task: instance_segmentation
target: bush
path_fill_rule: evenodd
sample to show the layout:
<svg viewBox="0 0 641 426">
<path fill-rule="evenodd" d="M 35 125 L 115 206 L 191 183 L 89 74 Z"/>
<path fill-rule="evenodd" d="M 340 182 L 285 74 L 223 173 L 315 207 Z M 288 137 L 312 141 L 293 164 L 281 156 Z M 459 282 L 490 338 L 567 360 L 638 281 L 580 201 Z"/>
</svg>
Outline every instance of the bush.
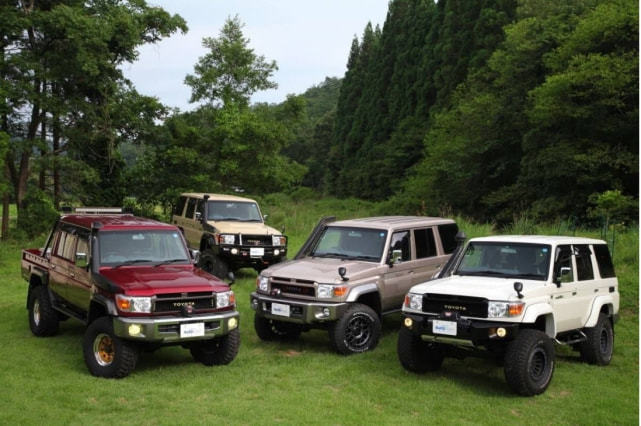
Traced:
<svg viewBox="0 0 641 426">
<path fill-rule="evenodd" d="M 59 215 L 58 211 L 56 210 L 52 201 L 44 192 L 36 188 L 30 188 L 25 195 L 23 202 L 23 208 L 20 210 L 18 218 L 18 228 L 30 237 L 36 236 L 50 230 L 52 225 Z"/>
</svg>

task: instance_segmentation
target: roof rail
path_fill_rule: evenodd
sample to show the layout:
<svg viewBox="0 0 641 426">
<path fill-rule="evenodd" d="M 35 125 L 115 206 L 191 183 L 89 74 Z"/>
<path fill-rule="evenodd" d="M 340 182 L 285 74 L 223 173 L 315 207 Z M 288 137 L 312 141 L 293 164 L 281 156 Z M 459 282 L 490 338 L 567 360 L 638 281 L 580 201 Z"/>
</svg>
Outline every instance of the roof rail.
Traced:
<svg viewBox="0 0 641 426">
<path fill-rule="evenodd" d="M 97 215 L 102 214 L 122 214 L 122 208 L 116 207 L 78 207 L 74 209 L 74 213 L 85 214 L 93 214 Z"/>
</svg>

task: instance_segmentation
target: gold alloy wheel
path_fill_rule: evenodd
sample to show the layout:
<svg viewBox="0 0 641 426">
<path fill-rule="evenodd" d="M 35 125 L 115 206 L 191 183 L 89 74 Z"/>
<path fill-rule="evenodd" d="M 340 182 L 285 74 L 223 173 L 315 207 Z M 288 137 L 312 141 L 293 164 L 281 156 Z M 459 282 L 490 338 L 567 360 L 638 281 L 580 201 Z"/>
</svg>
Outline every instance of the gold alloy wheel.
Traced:
<svg viewBox="0 0 641 426">
<path fill-rule="evenodd" d="M 98 334 L 94 340 L 93 349 L 95 358 L 98 364 L 102 366 L 108 366 L 113 362 L 115 354 L 114 342 L 111 336 L 108 335 L 108 334 L 102 333 Z"/>
</svg>

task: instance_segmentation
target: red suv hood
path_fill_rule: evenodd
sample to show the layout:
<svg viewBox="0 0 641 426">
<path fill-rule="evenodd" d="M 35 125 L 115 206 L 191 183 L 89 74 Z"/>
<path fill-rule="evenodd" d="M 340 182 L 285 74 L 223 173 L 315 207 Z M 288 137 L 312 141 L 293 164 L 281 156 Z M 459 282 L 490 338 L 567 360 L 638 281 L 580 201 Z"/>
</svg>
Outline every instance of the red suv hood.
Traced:
<svg viewBox="0 0 641 426">
<path fill-rule="evenodd" d="M 100 274 L 105 278 L 121 288 L 127 295 L 144 296 L 150 296 L 156 294 L 211 291 L 220 292 L 229 290 L 229 286 L 217 278 L 191 265 L 164 265 L 159 267 L 149 266 L 124 266 L 117 268 L 105 267 L 100 269 Z"/>
</svg>

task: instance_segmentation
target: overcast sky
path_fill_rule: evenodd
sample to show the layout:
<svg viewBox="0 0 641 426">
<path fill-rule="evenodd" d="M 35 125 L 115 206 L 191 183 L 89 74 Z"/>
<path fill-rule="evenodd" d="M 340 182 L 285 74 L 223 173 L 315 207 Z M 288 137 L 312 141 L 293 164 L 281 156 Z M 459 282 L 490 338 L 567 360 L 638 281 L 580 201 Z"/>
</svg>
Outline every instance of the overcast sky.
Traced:
<svg viewBox="0 0 641 426">
<path fill-rule="evenodd" d="M 344 76 L 350 45 L 355 34 L 360 38 L 368 21 L 383 26 L 387 11 L 388 0 L 220 0 L 148 0 L 148 4 L 160 6 L 172 14 L 178 14 L 185 19 L 189 28 L 187 34 L 177 34 L 156 44 L 141 47 L 138 62 L 122 67 L 126 77 L 130 79 L 141 94 L 158 97 L 166 106 L 179 108 L 184 111 L 195 107 L 188 103 L 191 91 L 183 82 L 186 75 L 193 73 L 193 68 L 199 57 L 206 53 L 200 42 L 205 37 L 218 37 L 226 18 L 237 14 L 245 26 L 242 33 L 250 39 L 250 46 L 256 54 L 264 55 L 267 60 L 275 60 L 279 68 L 273 78 L 279 85 L 278 89 L 256 93 L 252 98 L 252 102 L 278 103 L 284 100 L 287 94 L 300 94 L 310 87 L 323 81 L 326 76 L 339 77 Z"/>
</svg>

